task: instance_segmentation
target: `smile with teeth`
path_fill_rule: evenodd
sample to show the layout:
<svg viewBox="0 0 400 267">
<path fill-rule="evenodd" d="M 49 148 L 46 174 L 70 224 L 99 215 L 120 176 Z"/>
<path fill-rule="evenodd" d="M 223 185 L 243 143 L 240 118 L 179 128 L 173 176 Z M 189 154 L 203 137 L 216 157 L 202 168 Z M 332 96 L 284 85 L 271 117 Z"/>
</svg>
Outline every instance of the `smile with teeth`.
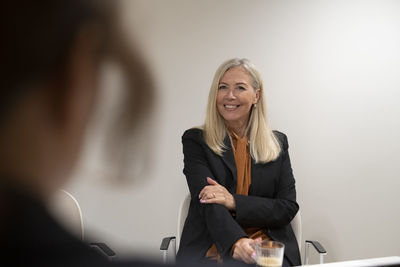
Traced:
<svg viewBox="0 0 400 267">
<path fill-rule="evenodd" d="M 230 110 L 234 110 L 240 106 L 241 105 L 228 105 L 226 104 L 224 105 L 225 109 Z"/>
</svg>

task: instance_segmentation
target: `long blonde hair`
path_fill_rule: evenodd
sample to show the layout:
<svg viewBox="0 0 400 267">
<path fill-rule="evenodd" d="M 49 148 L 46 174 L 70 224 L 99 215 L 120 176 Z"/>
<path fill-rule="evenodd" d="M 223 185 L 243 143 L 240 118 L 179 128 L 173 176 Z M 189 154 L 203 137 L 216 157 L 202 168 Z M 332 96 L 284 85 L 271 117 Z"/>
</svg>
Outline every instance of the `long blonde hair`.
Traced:
<svg viewBox="0 0 400 267">
<path fill-rule="evenodd" d="M 203 127 L 205 141 L 210 148 L 217 154 L 221 156 L 226 147 L 224 144 L 224 139 L 228 133 L 227 127 L 223 118 L 217 110 L 216 101 L 218 91 L 218 87 L 220 80 L 227 70 L 236 67 L 242 67 L 252 77 L 254 90 L 260 89 L 258 105 L 252 107 L 250 116 L 246 132 L 249 139 L 250 153 L 256 163 L 266 163 L 275 160 L 281 152 L 281 148 L 277 139 L 273 133 L 268 123 L 267 118 L 266 105 L 264 99 L 264 90 L 261 76 L 252 63 L 247 59 L 242 59 L 234 58 L 227 61 L 220 65 L 215 74 L 209 93 L 205 123 Z"/>
</svg>

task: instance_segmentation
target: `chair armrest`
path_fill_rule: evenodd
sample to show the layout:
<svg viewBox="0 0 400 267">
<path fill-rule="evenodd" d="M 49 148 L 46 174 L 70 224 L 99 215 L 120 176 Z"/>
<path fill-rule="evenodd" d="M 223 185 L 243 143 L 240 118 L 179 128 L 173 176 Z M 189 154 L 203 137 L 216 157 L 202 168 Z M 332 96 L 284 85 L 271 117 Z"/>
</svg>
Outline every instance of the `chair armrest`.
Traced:
<svg viewBox="0 0 400 267">
<path fill-rule="evenodd" d="M 163 238 L 160 246 L 160 250 L 168 250 L 169 246 L 171 241 L 176 239 L 176 237 L 174 236 L 170 236 L 172 237 L 167 237 Z"/>
<path fill-rule="evenodd" d="M 312 244 L 315 249 L 316 249 L 319 254 L 325 254 L 327 253 L 325 249 L 318 241 L 307 240 L 305 241 L 307 245 L 307 243 L 308 243 Z"/>
<path fill-rule="evenodd" d="M 174 256 L 175 258 L 176 250 L 176 237 L 174 236 L 170 236 L 172 237 L 167 237 L 163 238 L 160 246 L 160 250 L 162 253 L 162 259 L 164 264 L 167 264 L 168 255 L 168 251 L 171 241 L 173 242 L 173 250 Z"/>
<path fill-rule="evenodd" d="M 306 244 L 305 249 L 304 265 L 307 265 L 308 263 L 308 249 L 310 243 L 318 253 L 320 257 L 320 264 L 323 264 L 323 258 L 327 253 L 327 251 L 325 249 L 318 241 L 306 240 L 305 243 Z"/>
<path fill-rule="evenodd" d="M 100 243 L 94 242 L 96 243 L 89 243 L 89 246 L 94 249 L 101 254 L 111 260 L 116 256 L 116 253 L 109 247 L 104 243 Z"/>
</svg>

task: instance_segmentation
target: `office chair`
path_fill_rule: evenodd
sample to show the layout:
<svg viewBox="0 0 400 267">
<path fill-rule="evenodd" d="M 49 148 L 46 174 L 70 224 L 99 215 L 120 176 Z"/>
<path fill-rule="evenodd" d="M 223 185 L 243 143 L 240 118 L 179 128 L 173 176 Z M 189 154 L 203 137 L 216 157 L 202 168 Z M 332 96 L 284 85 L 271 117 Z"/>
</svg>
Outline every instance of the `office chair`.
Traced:
<svg viewBox="0 0 400 267">
<path fill-rule="evenodd" d="M 54 196 L 51 202 L 49 207 L 50 211 L 60 223 L 63 226 L 78 238 L 84 242 L 84 228 L 82 212 L 80 206 L 78 202 L 74 196 L 68 192 L 64 190 L 59 190 Z M 113 260 L 116 256 L 115 252 L 104 243 L 92 242 L 88 244 L 90 247 L 110 260 Z"/>
<path fill-rule="evenodd" d="M 75 198 L 71 194 L 64 190 L 59 190 L 54 196 L 51 204 L 50 209 L 53 214 L 64 227 L 81 240 L 84 240 L 84 233 L 83 218 L 81 209 L 79 204 Z"/>
<path fill-rule="evenodd" d="M 172 248 L 173 254 L 173 260 L 179 248 L 179 244 L 181 235 L 185 221 L 187 216 L 191 198 L 190 194 L 187 194 L 183 200 L 180 205 L 178 214 L 177 231 L 177 235 L 163 238 L 160 246 L 160 250 L 162 253 L 163 262 L 167 264 L 168 256 L 169 256 L 168 252 L 170 249 L 170 243 Z M 308 251 L 311 244 L 314 247 L 320 256 L 320 264 L 324 263 L 323 262 L 323 258 L 327 253 L 323 246 L 317 241 L 307 240 L 305 242 L 305 248 L 304 265 L 308 264 Z M 300 250 L 301 252 L 301 248 L 302 240 L 301 242 L 302 232 L 301 214 L 299 210 L 298 212 L 291 222 L 291 226 L 295 235 Z"/>
</svg>

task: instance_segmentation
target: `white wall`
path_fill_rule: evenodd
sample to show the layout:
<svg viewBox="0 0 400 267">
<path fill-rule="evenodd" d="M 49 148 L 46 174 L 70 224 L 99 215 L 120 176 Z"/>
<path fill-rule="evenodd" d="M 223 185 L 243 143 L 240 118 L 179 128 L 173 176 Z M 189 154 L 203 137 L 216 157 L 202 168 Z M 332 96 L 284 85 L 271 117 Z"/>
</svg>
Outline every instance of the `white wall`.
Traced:
<svg viewBox="0 0 400 267">
<path fill-rule="evenodd" d="M 98 239 L 105 241 L 122 254 L 142 252 L 153 257 L 159 256 L 158 248 L 162 237 L 175 234 L 177 209 L 182 196 L 187 192 L 183 169 L 180 137 L 186 128 L 202 124 L 210 82 L 215 70 L 222 61 L 234 57 L 247 57 L 257 65 L 265 80 L 270 117 L 273 127 L 287 133 L 289 140 L 292 163 L 297 184 L 298 197 L 303 219 L 303 238 L 320 240 L 328 250 L 328 261 L 395 255 L 400 255 L 400 193 L 400 156 L 400 107 L 397 103 L 400 95 L 400 1 L 372 1 L 296 1 L 168 0 L 123 1 L 123 16 L 128 34 L 137 37 L 152 65 L 158 84 L 153 132 L 152 169 L 135 184 L 116 187 L 87 172 L 81 172 L 69 187 L 82 204 L 87 229 Z"/>
</svg>

